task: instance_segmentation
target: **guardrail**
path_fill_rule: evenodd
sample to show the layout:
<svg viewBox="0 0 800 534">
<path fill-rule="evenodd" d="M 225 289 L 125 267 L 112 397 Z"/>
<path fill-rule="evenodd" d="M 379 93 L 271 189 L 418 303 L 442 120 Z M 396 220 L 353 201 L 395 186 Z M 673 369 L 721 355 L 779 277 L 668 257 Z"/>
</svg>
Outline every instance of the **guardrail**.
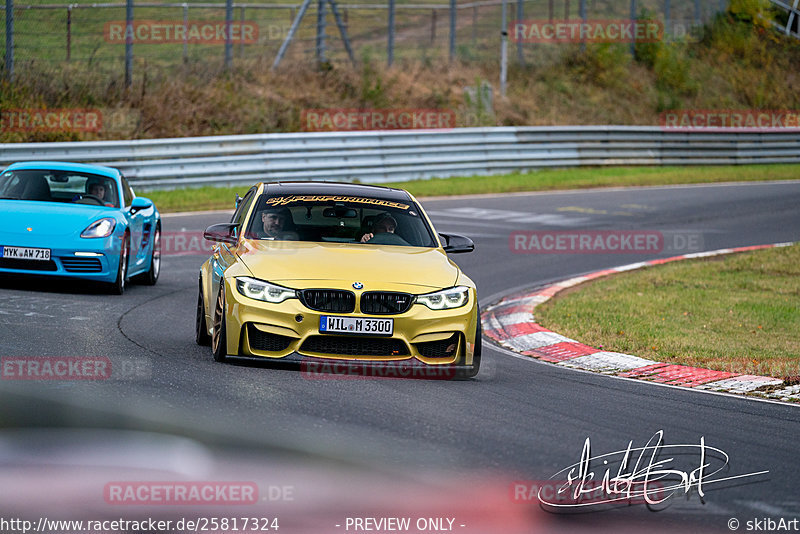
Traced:
<svg viewBox="0 0 800 534">
<path fill-rule="evenodd" d="M 0 165 L 4 166 L 14 161 L 55 160 L 106 164 L 121 169 L 135 187 L 151 189 L 207 185 L 225 185 L 260 181 L 321 179 L 373 183 L 465 175 L 491 175 L 538 168 L 621 165 L 697 165 L 783 163 L 800 163 L 800 134 L 796 131 L 726 132 L 668 131 L 658 127 L 616 126 L 524 127 L 470 128 L 434 131 L 416 130 L 268 134 L 101 142 L 0 144 Z"/>
</svg>

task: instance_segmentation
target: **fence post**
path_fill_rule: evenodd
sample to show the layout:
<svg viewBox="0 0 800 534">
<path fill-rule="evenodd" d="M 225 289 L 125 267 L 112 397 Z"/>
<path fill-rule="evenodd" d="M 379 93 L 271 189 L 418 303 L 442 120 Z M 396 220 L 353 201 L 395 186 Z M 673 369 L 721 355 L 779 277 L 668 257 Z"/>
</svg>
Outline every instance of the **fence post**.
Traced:
<svg viewBox="0 0 800 534">
<path fill-rule="evenodd" d="M 185 64 L 188 63 L 188 3 L 182 3 L 183 19 L 183 24 L 184 28 L 183 37 L 183 60 Z"/>
<path fill-rule="evenodd" d="M 701 15 L 700 0 L 694 0 L 694 21 L 695 25 L 700 25 L 701 23 Z"/>
<path fill-rule="evenodd" d="M 133 38 L 134 34 L 133 21 L 133 0 L 126 0 L 126 34 L 125 57 L 125 87 L 129 88 L 132 84 L 133 52 Z"/>
<path fill-rule="evenodd" d="M 630 18 L 633 23 L 637 18 L 636 0 L 631 0 L 630 5 Z M 636 41 L 635 36 L 631 41 L 630 46 L 630 50 L 631 56 L 635 57 L 635 52 L 636 48 L 635 47 Z"/>
<path fill-rule="evenodd" d="M 271 68 L 273 70 L 277 68 L 285 54 L 291 41 L 296 33 L 301 21 L 307 10 L 312 0 L 304 0 L 296 17 L 293 17 L 293 21 L 288 33 L 281 46 Z M 294 9 L 292 8 L 292 14 L 294 14 Z"/>
<path fill-rule="evenodd" d="M 69 62 L 71 58 L 71 23 L 72 7 L 72 3 L 67 8 L 67 28 L 66 32 L 67 36 L 66 47 L 66 61 Z"/>
<path fill-rule="evenodd" d="M 548 19 L 551 23 L 552 22 L 554 18 L 554 0 L 549 0 L 548 5 Z"/>
<path fill-rule="evenodd" d="M 5 28 L 6 32 L 6 38 L 5 63 L 6 77 L 8 81 L 13 81 L 14 67 L 14 56 L 13 52 L 14 42 L 13 35 L 14 31 L 13 0 L 6 0 L 6 24 Z"/>
<path fill-rule="evenodd" d="M 568 20 L 570 16 L 570 0 L 565 0 L 564 21 Z"/>
<path fill-rule="evenodd" d="M 475 5 L 473 5 L 472 12 L 472 42 L 473 48 L 476 44 L 477 38 L 477 29 L 478 11 L 478 7 Z"/>
<path fill-rule="evenodd" d="M 449 59 L 452 63 L 455 57 L 456 29 L 456 0 L 450 0 L 450 25 L 449 48 Z"/>
<path fill-rule="evenodd" d="M 245 47 L 244 38 L 245 16 L 245 7 L 243 4 L 240 8 L 240 27 L 239 31 L 240 39 L 240 45 L 239 49 L 240 53 L 240 58 L 244 58 L 244 51 Z"/>
<path fill-rule="evenodd" d="M 518 61 L 520 66 L 524 66 L 523 44 L 521 40 L 517 40 L 517 51 Z M 518 23 L 524 19 L 523 0 L 517 0 L 517 5 L 516 16 Z"/>
<path fill-rule="evenodd" d="M 586 23 L 587 21 L 586 0 L 580 0 L 579 7 L 579 15 L 582 23 Z M 586 43 L 584 38 L 582 36 L 581 41 L 581 50 L 583 53 L 586 49 Z"/>
<path fill-rule="evenodd" d="M 501 21 L 501 42 L 500 89 L 500 93 L 503 98 L 506 94 L 507 72 L 507 50 L 508 32 L 507 9 L 507 0 L 502 0 L 501 8 L 502 12 Z"/>
<path fill-rule="evenodd" d="M 671 34 L 675 34 L 671 26 L 671 0 L 664 0 L 664 29 L 665 35 L 668 30 Z"/>
<path fill-rule="evenodd" d="M 316 55 L 318 63 L 323 63 L 326 61 L 325 57 L 325 10 L 326 0 L 318 0 L 317 5 L 317 23 L 316 46 Z"/>
<path fill-rule="evenodd" d="M 436 32 L 437 18 L 437 13 L 435 9 L 432 9 L 431 28 L 431 32 L 430 41 L 432 45 L 435 41 Z"/>
<path fill-rule="evenodd" d="M 233 54 L 231 34 L 233 18 L 233 0 L 226 0 L 225 17 L 225 40 L 224 61 L 226 70 L 231 68 Z"/>
<path fill-rule="evenodd" d="M 355 58 L 346 29 L 346 25 L 342 20 L 339 13 L 336 2 L 335 0 L 328 0 L 331 10 L 340 33 L 340 35 L 351 63 L 355 66 Z"/>
<path fill-rule="evenodd" d="M 394 50 L 395 15 L 395 0 L 389 0 L 388 11 L 388 32 L 387 55 L 387 63 L 390 68 L 393 62 Z"/>
</svg>

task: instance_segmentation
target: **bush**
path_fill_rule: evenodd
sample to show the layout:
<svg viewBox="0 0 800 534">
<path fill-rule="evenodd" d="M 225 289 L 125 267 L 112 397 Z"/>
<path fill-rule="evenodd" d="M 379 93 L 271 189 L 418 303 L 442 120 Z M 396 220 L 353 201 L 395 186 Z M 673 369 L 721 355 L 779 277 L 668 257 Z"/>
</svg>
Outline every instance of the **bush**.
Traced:
<svg viewBox="0 0 800 534">
<path fill-rule="evenodd" d="M 602 87 L 610 87 L 619 86 L 626 77 L 630 60 L 630 56 L 627 45 L 622 45 L 614 43 L 601 43 L 597 44 L 587 44 L 584 52 L 577 45 L 567 57 L 567 66 L 574 68 L 583 81 Z"/>
<path fill-rule="evenodd" d="M 685 45 L 676 42 L 661 46 L 657 51 L 653 67 L 656 78 L 657 87 L 662 90 L 670 90 L 689 95 L 695 93 L 697 89 L 697 83 L 693 80 L 690 70 L 691 63 L 688 57 Z"/>
<path fill-rule="evenodd" d="M 763 29 L 767 29 L 771 26 L 770 22 L 774 16 L 771 3 L 767 0 L 730 0 L 727 12 L 737 21 L 747 23 Z"/>
<path fill-rule="evenodd" d="M 635 42 L 635 53 L 634 57 L 636 61 L 650 68 L 654 67 L 660 50 L 664 45 L 664 40 L 663 39 L 653 42 Z M 641 11 L 641 12 L 637 20 L 640 21 L 657 19 L 652 13 L 645 9 Z"/>
</svg>

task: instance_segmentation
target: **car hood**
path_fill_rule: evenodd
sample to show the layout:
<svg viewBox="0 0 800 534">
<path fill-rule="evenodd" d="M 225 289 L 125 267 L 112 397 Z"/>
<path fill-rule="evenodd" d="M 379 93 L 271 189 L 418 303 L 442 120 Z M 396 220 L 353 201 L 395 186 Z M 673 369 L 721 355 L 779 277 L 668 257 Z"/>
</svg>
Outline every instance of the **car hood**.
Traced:
<svg viewBox="0 0 800 534">
<path fill-rule="evenodd" d="M 90 223 L 102 217 L 114 217 L 115 211 L 106 207 L 38 201 L 0 200 L 0 232 L 5 235 L 67 236 L 82 232 Z"/>
<path fill-rule="evenodd" d="M 256 278 L 275 282 L 297 289 L 319 287 L 321 282 L 326 282 L 326 287 L 349 288 L 356 282 L 364 284 L 364 289 L 380 289 L 414 292 L 450 287 L 455 284 L 460 270 L 449 260 L 444 252 L 435 248 L 380 245 L 252 240 L 245 240 L 238 250 L 240 259 Z"/>
</svg>

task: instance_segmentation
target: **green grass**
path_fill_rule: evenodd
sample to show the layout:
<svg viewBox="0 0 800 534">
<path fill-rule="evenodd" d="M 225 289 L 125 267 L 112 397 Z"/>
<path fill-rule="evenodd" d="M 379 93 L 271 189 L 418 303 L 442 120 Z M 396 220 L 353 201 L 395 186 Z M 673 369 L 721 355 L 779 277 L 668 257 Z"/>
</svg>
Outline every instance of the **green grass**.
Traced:
<svg viewBox="0 0 800 534">
<path fill-rule="evenodd" d="M 566 336 L 605 350 L 627 353 L 656 360 L 732 372 L 771 376 L 797 384 L 800 371 L 800 245 L 707 259 L 678 262 L 609 277 L 577 287 L 536 308 L 535 313 L 537 322 Z"/>
<path fill-rule="evenodd" d="M 491 176 L 458 177 L 383 184 L 405 189 L 418 197 L 572 189 L 595 187 L 661 185 L 745 181 L 800 179 L 800 167 L 793 165 L 772 165 L 676 167 L 619 167 L 555 169 Z M 235 194 L 243 195 L 251 185 L 246 184 L 239 187 L 207 187 L 166 191 L 146 191 L 142 187 L 142 194 L 154 200 L 161 211 L 166 212 L 232 208 Z"/>
</svg>

